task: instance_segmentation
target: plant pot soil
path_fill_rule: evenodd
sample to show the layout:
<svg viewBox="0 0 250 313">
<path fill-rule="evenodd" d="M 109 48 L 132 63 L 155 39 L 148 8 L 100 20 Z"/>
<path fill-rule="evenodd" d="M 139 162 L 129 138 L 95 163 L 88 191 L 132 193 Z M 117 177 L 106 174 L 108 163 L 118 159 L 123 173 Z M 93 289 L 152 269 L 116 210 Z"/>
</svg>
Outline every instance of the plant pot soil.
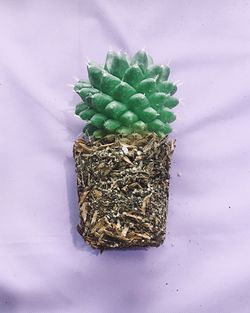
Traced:
<svg viewBox="0 0 250 313">
<path fill-rule="evenodd" d="M 150 134 L 144 137 L 137 134 L 126 137 L 110 135 L 103 138 L 88 141 L 82 137 L 75 141 L 73 151 L 76 167 L 78 193 L 80 212 L 80 222 L 78 226 L 78 231 L 87 243 L 94 248 L 102 249 L 158 246 L 163 243 L 166 232 L 166 222 L 169 191 L 169 172 L 171 161 L 171 157 L 175 147 L 175 141 L 169 141 L 167 137 L 160 139 L 154 134 Z"/>
</svg>

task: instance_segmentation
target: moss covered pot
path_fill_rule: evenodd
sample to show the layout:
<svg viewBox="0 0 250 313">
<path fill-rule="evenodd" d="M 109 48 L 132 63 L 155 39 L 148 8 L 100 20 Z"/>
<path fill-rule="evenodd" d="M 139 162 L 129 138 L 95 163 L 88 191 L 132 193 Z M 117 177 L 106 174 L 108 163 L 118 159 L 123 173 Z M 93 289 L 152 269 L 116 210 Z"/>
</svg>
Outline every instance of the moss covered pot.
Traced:
<svg viewBox="0 0 250 313">
<path fill-rule="evenodd" d="M 171 158 L 174 148 L 174 142 L 159 139 L 154 134 L 143 137 L 137 135 L 130 138 L 115 137 L 99 139 L 92 142 L 87 142 L 82 138 L 76 140 L 74 147 L 74 156 L 76 163 L 77 179 L 80 213 L 80 223 L 78 229 L 85 241 L 95 248 L 103 249 L 139 246 L 159 246 L 163 241 L 165 237 L 169 182 L 169 171 Z"/>
</svg>

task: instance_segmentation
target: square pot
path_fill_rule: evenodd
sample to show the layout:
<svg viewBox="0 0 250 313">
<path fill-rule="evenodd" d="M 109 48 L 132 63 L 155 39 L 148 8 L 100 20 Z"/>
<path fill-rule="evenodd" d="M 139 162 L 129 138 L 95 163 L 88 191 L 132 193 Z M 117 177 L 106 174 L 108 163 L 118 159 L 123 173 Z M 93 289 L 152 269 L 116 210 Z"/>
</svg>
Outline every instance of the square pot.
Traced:
<svg viewBox="0 0 250 313">
<path fill-rule="evenodd" d="M 76 166 L 77 182 L 80 212 L 80 222 L 77 229 L 86 242 L 94 248 L 101 249 L 158 246 L 163 243 L 166 231 L 166 222 L 169 188 L 169 172 L 171 161 L 171 157 L 175 147 L 175 141 L 168 141 L 167 137 L 161 141 L 155 134 L 150 134 L 144 137 L 137 134 L 129 137 L 122 137 L 110 135 L 101 139 L 88 141 L 82 137 L 75 141 L 73 152 Z"/>
</svg>

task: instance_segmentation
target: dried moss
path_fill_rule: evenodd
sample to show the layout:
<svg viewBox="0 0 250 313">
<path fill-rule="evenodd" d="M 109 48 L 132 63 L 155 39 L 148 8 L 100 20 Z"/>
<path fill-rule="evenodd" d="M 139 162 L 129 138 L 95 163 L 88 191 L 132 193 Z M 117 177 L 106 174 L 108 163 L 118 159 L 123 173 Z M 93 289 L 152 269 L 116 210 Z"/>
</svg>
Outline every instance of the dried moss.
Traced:
<svg viewBox="0 0 250 313">
<path fill-rule="evenodd" d="M 175 141 L 160 140 L 156 135 L 152 134 L 143 137 L 135 133 L 129 137 L 107 136 L 101 139 L 88 142 L 82 138 L 76 140 L 73 151 L 76 164 L 77 181 L 80 212 L 80 222 L 78 230 L 88 244 L 95 248 L 101 249 L 135 247 L 158 246 L 163 242 L 165 237 L 167 208 L 169 184 L 169 172 L 171 157 L 174 150 Z"/>
</svg>

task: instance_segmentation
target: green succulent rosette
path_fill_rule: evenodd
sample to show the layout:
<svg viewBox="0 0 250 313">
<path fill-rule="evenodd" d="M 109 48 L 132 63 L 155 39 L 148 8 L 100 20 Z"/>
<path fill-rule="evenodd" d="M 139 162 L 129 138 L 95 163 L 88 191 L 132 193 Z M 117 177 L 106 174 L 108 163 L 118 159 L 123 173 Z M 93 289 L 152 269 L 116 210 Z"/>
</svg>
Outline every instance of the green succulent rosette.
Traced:
<svg viewBox="0 0 250 313">
<path fill-rule="evenodd" d="M 81 97 L 82 101 L 76 106 L 75 113 L 82 119 L 87 121 L 87 125 L 84 127 L 83 132 L 95 138 L 101 138 L 108 134 L 112 134 L 129 135 L 133 133 L 138 133 L 142 134 L 155 133 L 160 137 L 164 137 L 172 131 L 169 125 L 177 118 L 171 110 L 179 103 L 178 99 L 173 96 L 177 90 L 177 86 L 168 80 L 170 72 L 169 66 L 155 65 L 152 58 L 143 50 L 137 52 L 131 59 L 125 53 L 117 53 L 112 51 L 108 52 L 104 66 L 88 63 L 88 71 L 89 81 L 79 80 L 74 87 L 75 92 Z"/>
</svg>

